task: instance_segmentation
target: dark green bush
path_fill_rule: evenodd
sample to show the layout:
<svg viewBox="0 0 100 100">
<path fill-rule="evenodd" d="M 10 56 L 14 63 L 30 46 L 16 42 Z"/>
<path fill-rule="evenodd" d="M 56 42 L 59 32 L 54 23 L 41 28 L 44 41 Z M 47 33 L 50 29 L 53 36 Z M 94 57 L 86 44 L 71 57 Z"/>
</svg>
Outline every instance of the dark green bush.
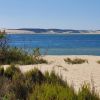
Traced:
<svg viewBox="0 0 100 100">
<path fill-rule="evenodd" d="M 86 59 L 76 58 L 72 60 L 73 59 L 67 58 L 63 60 L 69 64 L 79 64 L 88 63 L 88 61 Z"/>
<path fill-rule="evenodd" d="M 54 84 L 60 84 L 64 86 L 66 85 L 66 82 L 62 80 L 62 77 L 57 75 L 54 71 L 51 71 L 51 73 L 47 72 L 45 74 L 45 78 L 47 83 Z"/>
<path fill-rule="evenodd" d="M 97 61 L 98 64 L 100 64 L 100 61 Z"/>
<path fill-rule="evenodd" d="M 38 58 L 33 57 L 33 63 L 36 64 L 40 64 L 44 63 L 47 64 L 48 62 L 42 58 L 36 59 Z"/>
<path fill-rule="evenodd" d="M 26 100 L 28 93 L 29 92 L 28 89 L 25 79 L 22 73 L 17 73 L 15 74 L 14 74 L 12 79 L 12 83 L 10 87 L 12 92 L 14 92 L 15 96 L 18 100 Z"/>
<path fill-rule="evenodd" d="M 88 84 L 84 84 L 81 88 L 78 93 L 78 100 L 100 100 L 99 95 L 98 95 L 94 92 L 92 92 Z"/>
<path fill-rule="evenodd" d="M 0 100 L 100 100 L 99 96 L 96 92 L 91 90 L 87 84 L 83 85 L 77 93 L 75 91 L 73 87 L 68 85 L 65 81 L 63 81 L 53 70 L 51 73 L 47 72 L 44 74 L 42 74 L 40 70 L 36 69 L 30 71 L 24 74 L 17 68 L 13 65 L 12 66 L 5 70 L 6 74 L 2 76 L 0 76 Z"/>
<path fill-rule="evenodd" d="M 4 68 L 0 66 L 0 76 L 3 76 L 4 72 Z"/>
<path fill-rule="evenodd" d="M 7 38 L 5 30 L 2 32 L 0 30 L 0 50 L 3 50 L 7 48 L 8 46 Z"/>
<path fill-rule="evenodd" d="M 55 85 L 53 84 L 46 83 L 42 84 L 40 87 L 40 85 L 36 85 L 34 91 L 33 89 L 33 93 L 30 95 L 29 100 L 77 100 L 77 96 L 74 91 L 73 91 L 69 88 L 61 86 L 62 85 L 56 84 Z"/>
<path fill-rule="evenodd" d="M 14 48 L 8 48 L 4 50 L 1 50 L 0 53 L 0 64 L 13 64 L 11 63 L 23 65 L 24 63 L 25 65 L 32 64 L 36 64 L 47 63 L 47 61 L 42 58 L 38 55 L 37 57 L 35 53 L 35 55 L 29 54 L 23 50 L 22 49 Z"/>
<path fill-rule="evenodd" d="M 23 75 L 19 69 L 14 66 L 10 66 L 12 67 L 7 67 L 9 68 L 5 70 L 5 74 L 4 79 L 2 76 L 3 79 L 1 89 L 2 92 L 1 97 L 3 99 L 0 99 L 1 100 L 5 99 L 6 98 L 8 100 L 26 100 L 27 96 L 29 91 L 27 90 L 29 90 L 27 85 L 26 82 L 24 75 Z"/>
<path fill-rule="evenodd" d="M 44 75 L 40 72 L 42 71 L 39 71 L 39 70 L 35 68 L 35 69 L 30 71 L 25 74 L 26 78 L 29 79 L 34 83 L 42 83 L 45 79 Z"/>
<path fill-rule="evenodd" d="M 9 94 L 10 86 L 10 80 L 9 80 L 4 76 L 0 76 L 0 100 L 4 100 L 2 99 L 6 96 L 5 95 Z"/>
<path fill-rule="evenodd" d="M 4 38 L 5 37 L 3 33 L 0 32 L 0 39 Z"/>
<path fill-rule="evenodd" d="M 99 95 L 95 94 L 97 93 L 92 93 L 90 89 L 86 84 L 82 86 L 81 90 L 78 92 L 78 94 L 73 90 L 74 89 L 68 86 L 68 85 L 65 87 L 61 86 L 63 85 L 55 84 L 44 83 L 41 85 L 35 85 L 35 88 L 33 89 L 33 93 L 29 95 L 29 100 L 100 100 Z"/>
<path fill-rule="evenodd" d="M 12 65 L 6 69 L 4 73 L 6 77 L 12 79 L 13 76 L 16 72 L 21 73 L 20 69 L 16 67 L 14 66 L 16 65 Z"/>
<path fill-rule="evenodd" d="M 20 49 L 16 48 L 11 48 L 6 51 L 6 55 L 4 59 L 4 63 L 11 64 L 11 63 L 18 64 L 32 64 L 33 60 L 32 56 L 27 54 L 26 52 Z"/>
</svg>

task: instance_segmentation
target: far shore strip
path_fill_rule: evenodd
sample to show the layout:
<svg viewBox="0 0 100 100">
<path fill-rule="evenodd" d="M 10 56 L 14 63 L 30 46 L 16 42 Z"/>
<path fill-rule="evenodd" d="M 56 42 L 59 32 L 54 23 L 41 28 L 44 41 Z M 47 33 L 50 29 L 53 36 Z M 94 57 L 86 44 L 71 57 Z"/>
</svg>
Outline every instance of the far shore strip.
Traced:
<svg viewBox="0 0 100 100">
<path fill-rule="evenodd" d="M 24 30 L 15 30 L 17 29 L 11 30 L 9 29 L 8 31 L 7 29 L 5 30 L 7 34 L 49 34 L 47 33 L 52 34 L 100 34 L 100 31 L 93 32 L 89 32 L 85 33 L 86 32 L 76 33 L 64 32 L 63 33 L 51 32 L 45 32 L 41 33 L 43 32 L 39 33 L 36 33 L 32 31 Z"/>
<path fill-rule="evenodd" d="M 36 68 L 37 68 L 43 72 L 43 73 L 47 71 L 51 72 L 53 69 L 58 75 L 62 76 L 63 79 L 69 83 L 67 84 L 73 85 L 76 90 L 78 90 L 84 82 L 89 83 L 90 83 L 90 85 L 94 84 L 94 86 L 98 93 L 99 91 L 100 93 L 100 64 L 97 63 L 98 60 L 100 60 L 100 56 L 90 56 L 86 55 L 82 56 L 84 55 L 77 55 L 67 56 L 63 55 L 65 56 L 61 55 L 63 56 L 58 55 L 60 56 L 47 55 L 49 56 L 45 56 L 44 59 L 46 59 L 48 62 L 48 64 L 44 64 L 32 65 L 22 65 L 18 66 L 21 70 L 23 73 L 33 69 Z M 65 58 L 69 58 L 73 59 L 76 58 L 87 59 L 88 61 L 88 63 L 78 64 L 67 64 L 64 60 Z M 9 65 L 5 65 L 4 68 L 6 69 L 8 66 Z"/>
</svg>

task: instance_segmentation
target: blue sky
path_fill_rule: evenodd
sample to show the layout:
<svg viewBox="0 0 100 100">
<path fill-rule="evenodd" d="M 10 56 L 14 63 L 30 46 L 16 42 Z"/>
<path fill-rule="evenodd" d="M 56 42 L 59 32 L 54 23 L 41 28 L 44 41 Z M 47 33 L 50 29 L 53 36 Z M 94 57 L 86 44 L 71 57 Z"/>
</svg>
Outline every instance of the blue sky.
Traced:
<svg viewBox="0 0 100 100">
<path fill-rule="evenodd" d="M 7 28 L 24 28 L 22 27 L 29 28 L 54 28 L 71 29 L 100 29 L 100 0 L 0 0 L 0 27 Z"/>
</svg>

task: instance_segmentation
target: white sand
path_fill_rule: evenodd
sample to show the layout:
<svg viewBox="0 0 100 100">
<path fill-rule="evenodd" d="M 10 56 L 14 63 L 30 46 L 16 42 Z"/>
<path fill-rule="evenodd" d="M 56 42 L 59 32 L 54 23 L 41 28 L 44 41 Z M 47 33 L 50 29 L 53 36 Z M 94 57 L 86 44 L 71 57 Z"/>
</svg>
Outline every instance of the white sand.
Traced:
<svg viewBox="0 0 100 100">
<path fill-rule="evenodd" d="M 12 29 L 5 29 L 6 33 L 8 34 L 39 34 L 32 31 L 25 30 L 23 29 L 24 30 Z M 59 33 L 51 31 L 49 32 L 45 32 L 41 33 L 43 32 L 39 33 L 40 34 L 49 34 L 47 33 L 52 34 L 100 34 L 100 31 L 92 31 L 85 33 L 86 32 L 77 33 L 73 33 L 67 32 Z"/>
<path fill-rule="evenodd" d="M 68 80 L 67 81 L 70 85 L 74 85 L 75 89 L 78 90 L 81 85 L 85 82 L 92 84 L 91 83 L 91 78 L 94 82 L 94 85 L 96 89 L 96 90 L 100 92 L 100 64 L 97 63 L 98 60 L 100 60 L 100 56 L 45 56 L 44 59 L 46 59 L 49 63 L 50 64 L 45 64 L 31 65 L 27 65 L 19 66 L 19 68 L 20 68 L 22 72 L 26 72 L 33 69 L 35 67 L 36 67 L 42 71 L 43 72 L 47 71 L 48 70 L 49 72 L 53 70 L 60 75 L 62 75 L 62 77 L 64 80 Z M 66 57 L 74 58 L 78 57 L 77 58 L 87 59 L 88 61 L 88 63 L 80 64 L 73 64 L 75 65 L 70 64 L 70 65 L 64 62 L 64 58 L 68 58 Z M 6 65 L 5 68 L 7 67 Z"/>
<path fill-rule="evenodd" d="M 35 33 L 30 31 L 24 30 L 7 30 L 6 28 L 6 33 L 9 34 L 33 34 Z"/>
</svg>

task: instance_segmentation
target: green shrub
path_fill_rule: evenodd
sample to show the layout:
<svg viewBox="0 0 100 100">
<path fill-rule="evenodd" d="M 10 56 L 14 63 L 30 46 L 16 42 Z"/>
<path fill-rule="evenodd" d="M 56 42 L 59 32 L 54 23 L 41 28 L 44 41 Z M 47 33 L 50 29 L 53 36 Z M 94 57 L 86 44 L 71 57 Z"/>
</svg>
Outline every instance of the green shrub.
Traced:
<svg viewBox="0 0 100 100">
<path fill-rule="evenodd" d="M 2 35 L 0 32 L 0 39 L 4 38 L 5 37 L 3 33 Z"/>
<path fill-rule="evenodd" d="M 37 57 L 35 53 L 35 55 L 29 54 L 23 50 L 22 49 L 14 48 L 8 48 L 4 50 L 1 50 L 0 53 L 0 64 L 13 64 L 11 63 L 23 65 L 26 64 L 24 65 L 32 64 L 36 64 L 47 63 L 47 61 L 42 58 L 38 55 Z"/>
<path fill-rule="evenodd" d="M 100 100 L 99 95 L 98 95 L 94 92 L 92 92 L 89 85 L 88 84 L 84 84 L 81 88 L 78 93 L 78 100 Z"/>
<path fill-rule="evenodd" d="M 4 61 L 8 64 L 14 63 L 15 64 L 32 64 L 33 60 L 32 62 L 32 56 L 27 54 L 26 52 L 20 49 L 16 48 L 11 48 L 6 52 L 6 56 L 4 57 L 6 57 Z"/>
<path fill-rule="evenodd" d="M 8 44 L 6 34 L 5 29 L 2 33 L 0 30 L 0 48 L 1 50 L 5 50 L 8 46 Z"/>
<path fill-rule="evenodd" d="M 86 59 L 76 58 L 72 60 L 73 59 L 67 58 L 63 60 L 69 64 L 79 64 L 88 63 L 88 61 Z"/>
<path fill-rule="evenodd" d="M 29 100 L 77 100 L 77 96 L 73 90 L 71 90 L 71 88 L 64 87 L 58 84 L 53 84 L 45 83 L 41 85 L 36 85 L 34 91 L 33 89 L 33 93 L 30 95 Z"/>
<path fill-rule="evenodd" d="M 0 67 L 0 76 L 3 76 L 4 72 L 4 68 L 2 67 Z"/>
<path fill-rule="evenodd" d="M 55 84 L 44 83 L 41 85 L 35 85 L 35 89 L 34 87 L 32 94 L 29 95 L 29 100 L 100 100 L 99 95 L 95 94 L 97 93 L 92 93 L 88 85 L 84 84 L 81 88 L 79 92 L 77 94 L 73 89 L 73 88 L 68 86 L 68 85 L 65 87 L 61 86 L 63 85 Z"/>
<path fill-rule="evenodd" d="M 100 61 L 97 61 L 98 64 L 100 64 Z"/>
<path fill-rule="evenodd" d="M 0 93 L 1 93 L 0 97 L 3 98 L 3 99 L 0 99 L 1 100 L 3 100 L 5 98 L 7 98 L 7 100 L 26 100 L 27 96 L 29 92 L 28 86 L 27 86 L 25 78 L 23 74 L 19 72 L 16 71 L 13 75 L 12 80 L 9 79 L 11 78 L 7 78 L 7 80 L 3 81 L 2 80 L 2 85 L 0 89 Z"/>
<path fill-rule="evenodd" d="M 16 72 L 13 76 L 12 81 L 12 83 L 10 87 L 12 92 L 13 92 L 16 98 L 16 100 L 26 100 L 29 90 L 28 92 L 28 88 L 26 84 L 26 81 L 23 74 L 21 73 Z"/>
<path fill-rule="evenodd" d="M 23 65 L 26 64 L 24 65 L 32 64 L 36 64 L 47 63 L 47 61 L 42 58 L 41 57 L 40 49 L 38 48 L 37 48 L 33 50 L 33 54 L 30 54 L 26 52 L 27 51 L 14 47 L 16 48 L 12 48 L 8 47 L 6 34 L 5 31 L 4 32 L 0 32 L 0 64 L 10 64 L 14 63 L 15 64 L 19 64 Z"/>
<path fill-rule="evenodd" d="M 4 75 L 2 76 L 0 76 L 0 100 L 100 100 L 99 96 L 94 90 L 96 89 L 90 89 L 89 85 L 85 84 L 81 87 L 79 91 L 76 93 L 73 87 L 68 85 L 67 82 L 63 81 L 61 77 L 59 77 L 53 70 L 51 73 L 47 72 L 44 75 L 40 70 L 36 69 L 32 70 L 24 74 L 17 68 L 13 65 L 9 67 L 4 71 Z"/>
<path fill-rule="evenodd" d="M 36 64 L 40 64 L 44 63 L 47 64 L 48 63 L 45 59 L 41 58 L 37 59 L 38 58 L 33 57 L 33 63 Z"/>
<path fill-rule="evenodd" d="M 44 81 L 45 79 L 44 75 L 40 72 L 42 71 L 39 71 L 39 70 L 35 68 L 36 69 L 34 69 L 30 71 L 25 74 L 26 78 L 31 80 L 32 82 L 36 83 L 40 83 Z"/>
<path fill-rule="evenodd" d="M 17 100 L 14 93 L 9 93 L 3 97 L 2 100 Z"/>
<path fill-rule="evenodd" d="M 13 76 L 16 72 L 21 73 L 20 69 L 16 67 L 14 66 L 16 65 L 12 65 L 6 69 L 4 73 L 6 77 L 10 78 L 11 80 Z"/>
<path fill-rule="evenodd" d="M 45 73 L 45 79 L 47 83 L 54 84 L 60 84 L 64 86 L 66 85 L 66 82 L 62 80 L 62 77 L 58 75 L 53 71 L 50 72 L 52 73 L 46 72 Z"/>
<path fill-rule="evenodd" d="M 4 100 L 3 99 L 8 93 L 9 95 L 9 91 L 11 88 L 10 89 L 10 84 L 11 82 L 4 76 L 0 76 L 0 100 Z"/>
</svg>

